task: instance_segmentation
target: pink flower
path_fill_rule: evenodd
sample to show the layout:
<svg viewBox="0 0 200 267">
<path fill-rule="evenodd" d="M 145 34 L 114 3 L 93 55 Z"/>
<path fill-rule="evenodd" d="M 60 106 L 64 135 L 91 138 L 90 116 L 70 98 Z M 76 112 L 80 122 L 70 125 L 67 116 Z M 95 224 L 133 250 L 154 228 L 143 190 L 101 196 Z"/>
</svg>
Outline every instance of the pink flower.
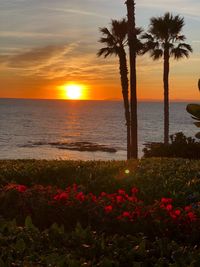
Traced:
<svg viewBox="0 0 200 267">
<path fill-rule="evenodd" d="M 113 209 L 114 208 L 110 205 L 104 207 L 104 211 L 107 213 L 110 213 Z"/>
</svg>

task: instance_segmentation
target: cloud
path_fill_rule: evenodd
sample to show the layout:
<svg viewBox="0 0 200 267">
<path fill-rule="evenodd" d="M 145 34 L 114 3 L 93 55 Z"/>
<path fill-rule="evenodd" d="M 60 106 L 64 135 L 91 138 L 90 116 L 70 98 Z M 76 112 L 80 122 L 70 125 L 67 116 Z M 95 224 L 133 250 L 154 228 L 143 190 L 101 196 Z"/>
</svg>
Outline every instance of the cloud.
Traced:
<svg viewBox="0 0 200 267">
<path fill-rule="evenodd" d="M 76 14 L 80 15 L 93 16 L 99 18 L 110 18 L 107 16 L 103 15 L 93 12 L 86 11 L 82 10 L 72 9 L 69 8 L 65 9 L 61 8 L 63 9 L 59 8 L 52 8 L 50 9 L 49 7 L 49 10 L 61 12 L 68 13 Z"/>
<path fill-rule="evenodd" d="M 20 38 L 20 39 L 25 37 L 26 38 L 40 38 L 57 37 L 63 37 L 63 34 L 51 33 L 34 32 L 30 32 L 8 31 L 0 31 L 0 34 L 1 38 L 5 38 L 9 37 Z"/>
<path fill-rule="evenodd" d="M 118 73 L 118 68 L 116 68 L 116 63 L 115 59 L 106 60 L 102 59 L 98 59 L 96 55 L 96 46 L 92 43 L 77 42 L 66 45 L 51 45 L 43 47 L 36 48 L 18 53 L 14 54 L 12 53 L 5 55 L 5 54 L 0 56 L 1 67 L 8 70 L 15 70 L 19 75 L 26 76 L 35 76 L 42 77 L 46 79 L 61 79 L 65 78 L 73 80 L 79 79 L 80 80 L 93 80 L 97 78 L 100 79 L 105 80 L 105 77 L 113 78 L 113 73 Z"/>
<path fill-rule="evenodd" d="M 153 1 L 145 0 L 141 0 L 138 4 L 139 7 L 147 8 L 147 7 L 155 9 L 155 8 L 158 9 L 158 8 L 163 10 L 163 9 L 167 11 L 171 11 L 171 10 L 179 13 L 183 13 L 183 14 L 196 17 L 196 19 L 199 19 L 200 2 L 198 0 L 198 3 L 194 1 L 182 0 L 161 0 L 163 1 L 157 0 L 151 0 Z"/>
</svg>

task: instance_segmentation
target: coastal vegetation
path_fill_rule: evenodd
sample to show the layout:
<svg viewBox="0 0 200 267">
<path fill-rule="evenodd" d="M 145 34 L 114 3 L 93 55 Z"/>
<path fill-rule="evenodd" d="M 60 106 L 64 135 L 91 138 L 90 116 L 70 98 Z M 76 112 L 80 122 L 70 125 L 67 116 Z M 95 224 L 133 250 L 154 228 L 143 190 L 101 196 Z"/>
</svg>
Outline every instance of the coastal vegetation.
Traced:
<svg viewBox="0 0 200 267">
<path fill-rule="evenodd" d="M 145 157 L 165 157 L 172 158 L 170 157 L 177 158 L 198 159 L 200 159 L 200 142 L 191 137 L 187 137 L 181 132 L 180 132 L 173 135 L 170 135 L 170 143 L 166 144 L 157 142 L 149 143 L 146 144 L 144 150 L 143 148 L 144 156 Z"/>
<path fill-rule="evenodd" d="M 100 49 L 97 55 L 106 57 L 113 54 L 117 55 L 119 58 L 120 73 L 122 92 L 124 103 L 127 132 L 127 159 L 138 157 L 138 134 L 137 111 L 137 86 L 136 63 L 136 58 L 138 54 L 143 55 L 149 52 L 152 59 L 157 60 L 163 57 L 163 76 L 164 98 L 164 143 L 166 146 L 169 142 L 169 83 L 170 61 L 172 57 L 176 60 L 186 57 L 187 59 L 192 52 L 192 48 L 189 44 L 185 43 L 186 37 L 181 33 L 184 25 L 184 18 L 179 15 L 174 16 L 174 15 L 168 12 L 161 16 L 151 18 L 149 28 L 147 32 L 142 34 L 143 30 L 136 27 L 135 18 L 135 0 L 127 0 L 125 3 L 127 7 L 127 22 L 124 18 L 120 21 L 112 20 L 111 27 L 111 31 L 106 28 L 101 28 L 100 30 L 104 37 L 100 38 L 100 42 L 106 44 L 106 47 Z M 129 51 L 129 69 L 128 67 L 125 47 L 128 43 Z M 130 94 L 129 92 L 128 69 L 130 70 Z"/>
<path fill-rule="evenodd" d="M 99 41 L 106 46 L 99 50 L 98 56 L 116 55 L 119 59 L 119 67 L 124 105 L 127 130 L 127 155 L 128 161 L 101 161 L 27 160 L 0 160 L 0 267 L 20 266 L 25 267 L 47 266 L 58 267 L 131 267 L 155 266 L 172 267 L 199 266 L 200 262 L 200 218 L 200 148 L 199 143 L 191 137 L 187 138 L 181 132 L 171 136 L 171 145 L 169 141 L 169 61 L 172 56 L 176 59 L 189 56 L 192 49 L 189 44 L 183 43 L 186 37 L 180 33 L 185 23 L 183 18 L 167 13 L 162 17 L 152 18 L 148 32 L 141 38 L 146 41 L 142 44 L 138 37 L 142 31 L 135 24 L 135 0 L 126 0 L 127 19 L 118 20 L 112 20 L 110 29 L 101 27 L 100 31 L 103 36 Z M 152 59 L 164 58 L 163 74 L 164 92 L 164 143 L 157 144 L 151 143 L 146 145 L 144 152 L 144 157 L 155 157 L 138 159 L 137 91 L 136 59 L 138 54 L 144 54 L 149 51 Z M 116 153 L 116 149 L 88 142 L 74 142 L 70 143 L 52 142 L 48 145 L 63 149 L 85 151 L 99 151 Z M 129 55 L 130 67 L 128 67 L 125 47 L 127 43 L 129 47 Z M 40 142 L 27 144 L 41 146 L 47 144 Z M 130 94 L 129 87 L 128 69 L 130 73 Z M 192 114 L 198 120 L 199 116 Z"/>
</svg>

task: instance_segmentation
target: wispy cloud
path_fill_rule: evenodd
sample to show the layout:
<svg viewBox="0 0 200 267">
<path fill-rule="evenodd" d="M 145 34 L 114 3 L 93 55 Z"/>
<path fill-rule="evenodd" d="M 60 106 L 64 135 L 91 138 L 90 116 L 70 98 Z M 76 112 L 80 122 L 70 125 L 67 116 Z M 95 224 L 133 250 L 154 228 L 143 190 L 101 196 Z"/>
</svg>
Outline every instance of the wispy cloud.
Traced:
<svg viewBox="0 0 200 267">
<path fill-rule="evenodd" d="M 157 0 L 151 0 L 153 1 L 145 0 L 141 0 L 137 5 L 145 8 L 149 7 L 150 8 L 157 9 L 161 9 L 167 11 L 173 11 L 187 15 L 194 16 L 198 19 L 199 19 L 200 3 L 199 1 L 197 2 L 189 0 L 161 0 L 163 1 Z"/>
<path fill-rule="evenodd" d="M 30 32 L 14 31 L 0 31 L 0 34 L 1 38 L 13 37 L 16 38 L 40 38 L 57 37 L 63 37 L 63 34 L 54 33 L 36 32 Z"/>
<path fill-rule="evenodd" d="M 60 78 L 92 80 L 97 78 L 101 79 L 105 79 L 105 73 L 102 69 L 106 70 L 106 76 L 111 78 L 116 71 L 115 63 L 114 65 L 112 60 L 108 61 L 97 59 L 95 46 L 92 44 L 87 44 L 83 42 L 79 42 L 66 45 L 53 45 L 44 47 L 36 48 L 19 53 L 15 54 L 11 53 L 6 55 L 1 55 L 0 58 L 1 66 L 8 70 L 14 70 L 23 76 L 38 76 L 43 77 L 47 79 L 56 79 Z"/>
<path fill-rule="evenodd" d="M 61 8 L 63 9 L 59 8 L 49 8 L 49 10 L 60 12 L 69 13 L 75 14 L 79 15 L 92 16 L 99 18 L 108 18 L 110 17 L 106 16 L 93 12 L 86 11 L 82 10 L 72 9 L 69 8 L 65 9 Z"/>
</svg>

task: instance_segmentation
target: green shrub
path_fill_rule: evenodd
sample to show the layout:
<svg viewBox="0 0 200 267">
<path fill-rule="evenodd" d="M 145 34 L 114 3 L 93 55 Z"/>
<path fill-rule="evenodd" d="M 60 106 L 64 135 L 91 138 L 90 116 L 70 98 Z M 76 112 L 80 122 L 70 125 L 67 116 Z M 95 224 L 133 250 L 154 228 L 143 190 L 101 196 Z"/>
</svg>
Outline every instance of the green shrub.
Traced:
<svg viewBox="0 0 200 267">
<path fill-rule="evenodd" d="M 181 132 L 175 134 L 170 136 L 171 142 L 172 143 L 167 144 L 161 143 L 157 143 L 155 142 L 146 144 L 144 150 L 143 148 L 144 156 L 145 158 L 150 157 L 166 157 L 171 158 L 169 157 L 176 158 L 181 158 L 196 159 L 200 159 L 200 142 L 195 141 L 195 139 L 190 137 L 187 137 Z"/>
<path fill-rule="evenodd" d="M 90 228 L 82 228 L 79 223 L 71 232 L 66 232 L 63 227 L 54 224 L 49 228 L 42 231 L 38 230 L 32 223 L 28 217 L 24 226 L 17 226 L 15 222 L 11 221 L 0 220 L 0 242 L 1 246 L 0 255 L 0 266 L 5 267 L 15 266 L 26 267 L 45 267 L 49 266 L 56 267 L 95 267 L 99 266 L 104 267 L 115 267 L 146 266 L 150 267 L 171 266 L 179 266 L 183 267 L 192 266 L 199 266 L 200 262 L 200 251 L 199 246 L 189 245 L 165 238 L 161 239 L 155 236 L 151 240 L 142 233 L 134 235 L 106 235 L 105 233 L 92 231 Z"/>
<path fill-rule="evenodd" d="M 124 161 L 98 162 L 90 161 L 86 162 L 64 161 L 16 160 L 0 160 L 0 185 L 4 185 L 8 183 L 12 183 L 23 184 L 28 186 L 32 186 L 36 184 L 56 186 L 55 187 L 64 188 L 75 183 L 81 186 L 83 192 L 92 192 L 98 194 L 104 191 L 108 193 L 112 193 L 123 187 L 127 192 L 135 185 L 139 190 L 139 196 L 146 203 L 153 203 L 154 200 L 169 196 L 180 202 L 185 201 L 192 194 L 198 197 L 200 190 L 200 161 L 194 160 L 168 158 L 148 158 L 140 160 Z"/>
</svg>

